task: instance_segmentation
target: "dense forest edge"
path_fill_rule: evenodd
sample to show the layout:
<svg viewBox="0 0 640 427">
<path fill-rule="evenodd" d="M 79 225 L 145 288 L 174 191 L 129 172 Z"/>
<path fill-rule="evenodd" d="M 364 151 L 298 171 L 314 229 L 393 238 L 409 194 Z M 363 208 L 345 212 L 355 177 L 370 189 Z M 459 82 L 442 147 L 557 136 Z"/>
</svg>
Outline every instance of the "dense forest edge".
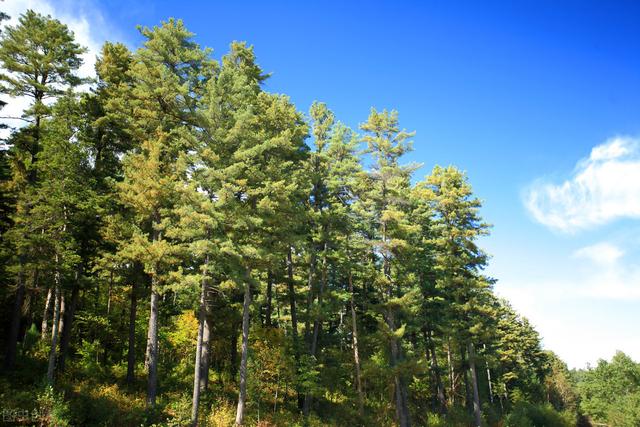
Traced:
<svg viewBox="0 0 640 427">
<path fill-rule="evenodd" d="M 640 365 L 621 352 L 584 370 L 570 370 L 558 356 L 542 347 L 540 336 L 526 318 L 493 293 L 494 280 L 483 272 L 490 258 L 477 243 L 492 228 L 480 215 L 481 204 L 462 169 L 436 166 L 424 178 L 415 176 L 421 165 L 406 163 L 402 157 L 411 150 L 414 134 L 400 127 L 398 111 L 372 109 L 357 129 L 348 128 L 324 103 L 314 102 L 307 114 L 299 111 L 285 95 L 266 92 L 263 84 L 270 75 L 259 67 L 252 46 L 236 41 L 220 59 L 198 45 L 181 20 L 170 19 L 153 28 L 139 27 L 145 41 L 134 52 L 122 43 L 105 43 L 96 62 L 96 79 L 78 77 L 84 50 L 64 23 L 30 9 L 0 33 L 0 90 L 7 102 L 29 99 L 19 126 L 10 129 L 0 152 L 0 323 L 2 422 L 11 425 L 74 426 L 296 426 L 640 426 Z"/>
</svg>

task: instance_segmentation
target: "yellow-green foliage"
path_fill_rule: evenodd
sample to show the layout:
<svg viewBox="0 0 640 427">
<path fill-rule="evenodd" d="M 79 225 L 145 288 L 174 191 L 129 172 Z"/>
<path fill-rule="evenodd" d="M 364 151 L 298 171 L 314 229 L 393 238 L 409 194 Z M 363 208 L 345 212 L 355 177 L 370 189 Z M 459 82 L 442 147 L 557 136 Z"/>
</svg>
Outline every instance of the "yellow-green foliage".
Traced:
<svg viewBox="0 0 640 427">
<path fill-rule="evenodd" d="M 229 427 L 235 425 L 236 407 L 232 403 L 225 400 L 218 400 L 213 403 L 210 412 L 206 418 L 206 426 L 217 427 Z"/>
<path fill-rule="evenodd" d="M 282 329 L 273 328 L 255 328 L 252 332 L 250 360 L 249 368 L 252 373 L 250 386 L 255 398 L 265 402 L 271 409 L 283 404 L 288 392 L 291 397 L 294 390 L 293 385 L 295 373 L 292 368 L 291 360 L 287 353 L 287 342 Z"/>
</svg>

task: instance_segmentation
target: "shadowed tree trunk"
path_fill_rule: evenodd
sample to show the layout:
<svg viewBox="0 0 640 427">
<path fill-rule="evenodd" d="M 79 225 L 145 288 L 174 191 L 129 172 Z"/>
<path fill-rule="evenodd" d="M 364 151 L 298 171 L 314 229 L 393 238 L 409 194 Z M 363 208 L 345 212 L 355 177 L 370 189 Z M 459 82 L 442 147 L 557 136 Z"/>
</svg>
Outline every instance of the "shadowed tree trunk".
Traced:
<svg viewBox="0 0 640 427">
<path fill-rule="evenodd" d="M 364 416 L 364 397 L 362 388 L 361 373 L 359 352 L 358 343 L 357 320 L 354 298 L 354 291 L 352 273 L 353 272 L 349 271 L 349 279 L 348 277 L 350 296 L 350 303 L 352 322 L 352 342 L 354 358 L 355 376 L 356 384 L 358 395 L 358 407 L 360 416 Z"/>
<path fill-rule="evenodd" d="M 65 314 L 66 318 L 63 323 L 64 327 L 61 332 L 60 347 L 60 353 L 58 363 L 58 368 L 61 372 L 65 370 L 66 364 L 66 358 L 68 354 L 69 346 L 72 334 L 72 330 L 75 313 L 79 297 L 79 284 L 78 282 L 80 274 L 76 278 L 76 282 L 72 290 L 71 299 L 69 307 Z"/>
<path fill-rule="evenodd" d="M 287 255 L 287 264 L 288 290 L 291 316 L 292 336 L 294 348 L 294 355 L 296 366 L 296 374 L 298 374 L 300 369 L 300 347 L 298 333 L 298 325 L 294 282 L 293 271 L 292 252 L 292 248 L 290 245 Z M 297 394 L 298 409 L 302 408 L 304 399 L 299 390 L 296 390 Z"/>
<path fill-rule="evenodd" d="M 446 413 L 446 398 L 438 364 L 435 345 L 432 336 L 433 332 L 425 327 L 423 330 L 424 337 L 428 350 L 428 359 L 430 359 L 430 366 L 436 391 L 436 395 L 440 412 L 442 413 Z"/>
<path fill-rule="evenodd" d="M 148 331 L 147 344 L 148 375 L 147 388 L 147 407 L 151 408 L 155 406 L 157 393 L 157 375 L 158 353 L 158 310 L 159 296 L 157 288 L 157 279 L 155 273 L 152 279 L 152 285 L 150 301 L 150 311 Z"/>
<path fill-rule="evenodd" d="M 247 277 L 245 284 L 243 308 L 242 331 L 242 341 L 241 354 L 240 373 L 239 396 L 235 424 L 238 425 L 243 425 L 246 405 L 247 381 L 247 370 L 248 348 L 248 344 L 250 320 L 250 315 L 251 291 L 249 278 L 249 274 L 247 271 Z"/>
<path fill-rule="evenodd" d="M 266 298 L 265 321 L 265 325 L 268 329 L 272 327 L 272 305 L 273 283 L 273 279 L 271 270 L 269 270 L 267 274 L 267 287 Z"/>
<path fill-rule="evenodd" d="M 410 427 L 410 421 L 406 385 L 403 378 L 395 369 L 401 357 L 401 352 L 399 340 L 396 337 L 392 337 L 390 344 L 390 356 L 391 366 L 394 371 L 394 378 L 396 405 L 396 414 L 398 421 L 399 427 Z M 395 319 L 394 315 L 391 311 L 391 309 L 387 309 L 385 315 L 387 325 L 391 331 L 396 331 Z"/>
<path fill-rule="evenodd" d="M 492 386 L 491 373 L 488 360 L 485 357 L 485 364 L 487 377 L 488 389 L 489 396 L 490 402 L 492 405 L 494 403 Z M 486 355 L 486 344 L 483 344 L 483 347 Z"/>
<path fill-rule="evenodd" d="M 202 393 L 208 389 L 209 366 L 210 364 L 210 340 L 211 336 L 210 321 L 208 313 L 208 309 L 205 317 L 203 333 L 203 337 L 201 353 L 201 360 L 200 389 Z"/>
<path fill-rule="evenodd" d="M 202 354 L 203 342 L 204 326 L 206 322 L 206 297 L 208 292 L 207 285 L 208 284 L 207 271 L 209 257 L 207 256 L 205 261 L 202 281 L 201 286 L 201 291 L 198 316 L 198 331 L 194 369 L 194 379 L 192 403 L 191 423 L 194 427 L 198 425 L 198 416 L 200 399 L 202 367 Z"/>
<path fill-rule="evenodd" d="M 47 296 L 45 301 L 45 305 L 43 313 L 43 318 L 41 324 L 41 339 L 45 339 L 47 334 L 48 328 L 48 319 L 51 313 L 53 296 L 53 288 L 49 287 L 47 292 Z"/>
<path fill-rule="evenodd" d="M 321 307 L 323 299 L 323 295 L 327 280 L 327 260 L 326 255 L 327 245 L 325 241 L 324 246 L 322 260 L 322 269 L 320 285 L 317 296 L 318 313 L 316 315 L 314 319 L 313 330 L 310 345 L 310 355 L 313 361 L 316 357 L 319 334 L 322 326 L 321 319 Z M 308 416 L 310 411 L 311 404 L 313 396 L 308 391 L 305 395 L 303 410 L 304 416 Z"/>
<path fill-rule="evenodd" d="M 126 383 L 130 386 L 133 384 L 135 377 L 135 335 L 136 327 L 137 305 L 137 284 L 138 280 L 142 280 L 142 272 L 140 271 L 133 280 L 130 292 L 130 307 L 129 314 L 128 337 L 127 371 Z M 142 269 L 138 265 L 139 270 Z"/>
<path fill-rule="evenodd" d="M 21 324 L 22 308 L 26 290 L 24 274 L 24 262 L 23 257 L 21 257 L 20 266 L 20 270 L 18 274 L 18 283 L 12 315 L 9 337 L 7 345 L 7 349 L 4 364 L 6 370 L 11 370 L 14 368 L 17 350 L 17 343 Z"/>
<path fill-rule="evenodd" d="M 229 357 L 230 369 L 229 371 L 231 375 L 232 379 L 234 379 L 237 373 L 238 366 L 237 361 L 237 355 L 238 333 L 238 329 L 241 328 L 242 322 L 234 322 L 230 338 L 230 352 Z"/>
<path fill-rule="evenodd" d="M 447 337 L 447 358 L 450 392 L 449 391 L 450 404 L 453 406 L 455 403 L 455 390 L 456 388 L 455 383 L 455 379 L 453 363 L 452 359 L 451 348 L 450 337 Z"/>
<path fill-rule="evenodd" d="M 476 366 L 475 363 L 475 351 L 473 343 L 469 343 L 467 347 L 468 349 L 469 366 L 471 374 L 471 378 L 473 397 L 473 410 L 475 422 L 475 427 L 481 427 L 482 420 L 480 403 L 478 386 Z"/>
<path fill-rule="evenodd" d="M 49 384 L 53 384 L 55 370 L 56 356 L 56 349 L 58 340 L 61 305 L 61 290 L 59 284 L 59 272 L 55 272 L 56 277 L 54 310 L 52 326 L 52 335 L 47 374 L 47 380 Z"/>
</svg>

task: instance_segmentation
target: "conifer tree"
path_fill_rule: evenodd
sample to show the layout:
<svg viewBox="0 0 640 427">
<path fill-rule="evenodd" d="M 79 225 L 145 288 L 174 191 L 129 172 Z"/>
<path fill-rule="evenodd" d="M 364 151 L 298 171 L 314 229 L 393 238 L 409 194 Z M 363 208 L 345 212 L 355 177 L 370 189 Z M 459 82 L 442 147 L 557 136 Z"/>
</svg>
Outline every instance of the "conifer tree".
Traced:
<svg viewBox="0 0 640 427">
<path fill-rule="evenodd" d="M 151 276 L 150 316 L 149 321 L 146 358 L 148 370 L 147 404 L 152 408 L 155 404 L 157 389 L 158 338 L 158 313 L 159 297 L 176 262 L 174 245 L 166 236 L 176 198 L 176 184 L 184 178 L 179 174 L 185 171 L 176 167 L 176 162 L 182 153 L 192 149 L 194 142 L 193 129 L 201 125 L 198 110 L 198 104 L 213 70 L 208 51 L 202 49 L 191 39 L 193 35 L 184 26 L 182 22 L 171 19 L 159 27 L 140 29 L 146 40 L 143 48 L 136 52 L 129 74 L 134 83 L 130 101 L 134 114 L 130 121 L 129 133 L 139 142 L 139 150 L 128 155 L 124 163 L 124 181 L 119 185 L 123 204 L 135 212 L 137 222 L 132 241 L 127 245 L 127 252 L 144 265 L 145 272 Z"/>
<path fill-rule="evenodd" d="M 407 378 L 400 368 L 404 358 L 402 346 L 402 340 L 405 328 L 401 321 L 401 310 L 406 301 L 402 299 L 408 294 L 403 287 L 403 279 L 398 275 L 401 258 L 406 247 L 406 238 L 412 227 L 408 222 L 406 216 L 408 205 L 407 195 L 410 188 L 409 179 L 414 167 L 399 165 L 399 158 L 412 148 L 409 139 L 414 135 L 399 128 L 397 111 L 385 111 L 380 112 L 372 109 L 367 121 L 359 126 L 365 132 L 363 140 L 367 145 L 366 152 L 373 157 L 374 164 L 368 178 L 370 190 L 361 196 L 363 205 L 365 204 L 371 229 L 371 244 L 378 269 L 374 282 L 379 300 L 378 309 L 383 320 L 381 324 L 389 346 L 389 367 L 393 380 L 396 414 L 399 425 L 403 427 L 410 425 L 410 419 L 407 390 Z"/>
<path fill-rule="evenodd" d="M 0 40 L 0 63 L 4 71 L 0 75 L 0 91 L 13 97 L 25 96 L 30 100 L 30 104 L 19 118 L 28 124 L 13 136 L 9 153 L 12 172 L 10 187 L 16 201 L 14 213 L 16 225 L 7 242 L 14 250 L 15 256 L 13 261 L 16 280 L 16 294 L 5 360 L 5 367 L 10 370 L 14 364 L 23 302 L 26 292 L 26 281 L 30 250 L 27 243 L 30 211 L 30 201 L 25 197 L 30 188 L 36 184 L 38 166 L 38 155 L 41 150 L 41 121 L 50 113 L 50 108 L 45 101 L 55 99 L 82 82 L 76 73 L 82 62 L 80 55 L 86 50 L 76 43 L 72 33 L 67 26 L 49 16 L 44 16 L 29 9 L 25 14 L 20 16 L 17 25 L 5 27 Z"/>
<path fill-rule="evenodd" d="M 231 124 L 214 130 L 221 140 L 219 177 L 221 181 L 218 197 L 220 207 L 225 217 L 224 234 L 229 238 L 223 249 L 228 260 L 233 260 L 232 268 L 237 282 L 242 284 L 244 292 L 239 396 L 236 419 L 236 425 L 242 425 L 244 421 L 248 377 L 247 366 L 252 291 L 259 271 L 269 268 L 268 250 L 272 234 L 286 225 L 287 214 L 293 211 L 295 203 L 296 183 L 289 181 L 306 151 L 304 141 L 306 126 L 300 115 L 286 97 L 263 93 L 260 86 L 265 76 L 256 64 L 253 49 L 237 42 L 231 45 L 231 52 L 223 58 L 221 71 L 211 97 L 214 102 L 226 98 L 227 104 L 216 112 L 217 117 Z"/>
<path fill-rule="evenodd" d="M 488 225 L 481 221 L 478 211 L 481 204 L 478 199 L 472 197 L 472 190 L 463 173 L 453 167 L 444 168 L 436 166 L 425 182 L 430 190 L 435 214 L 434 224 L 437 272 L 440 285 L 444 290 L 450 303 L 449 320 L 454 329 L 449 332 L 457 338 L 466 378 L 466 363 L 468 363 L 472 381 L 471 388 L 475 423 L 479 426 L 481 422 L 481 416 L 475 359 L 474 339 L 477 335 L 477 311 L 482 306 L 481 298 L 489 284 L 479 273 L 486 264 L 487 256 L 477 245 L 477 238 L 487 233 Z M 464 381 L 467 388 L 468 382 Z"/>
</svg>

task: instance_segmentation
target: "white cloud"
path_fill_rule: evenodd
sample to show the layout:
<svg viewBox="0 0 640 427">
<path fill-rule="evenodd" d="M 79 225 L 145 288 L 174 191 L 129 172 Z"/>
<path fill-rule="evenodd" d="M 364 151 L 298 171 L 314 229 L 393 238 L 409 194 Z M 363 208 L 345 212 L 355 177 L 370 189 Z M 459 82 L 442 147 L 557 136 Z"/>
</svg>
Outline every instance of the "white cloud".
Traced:
<svg viewBox="0 0 640 427">
<path fill-rule="evenodd" d="M 531 252 L 531 248 L 523 253 L 515 253 L 513 248 L 520 247 L 510 242 L 500 259 L 503 264 L 500 272 L 490 271 L 491 275 L 499 278 L 495 290 L 510 301 L 517 310 L 528 318 L 540 333 L 543 340 L 544 347 L 555 352 L 572 367 L 583 368 L 589 363 L 594 365 L 599 358 L 609 359 L 618 349 L 640 360 L 640 343 L 637 339 L 637 325 L 640 321 L 640 313 L 637 309 L 640 299 L 640 245 L 637 238 L 637 229 L 627 229 L 611 234 L 606 240 L 576 247 L 570 239 L 560 239 L 552 234 L 546 235 L 546 241 Z"/>
<path fill-rule="evenodd" d="M 13 0 L 0 3 L 0 9 L 12 18 L 4 25 L 15 25 L 18 21 L 19 16 L 27 10 L 31 9 L 44 15 L 50 15 L 68 26 L 73 33 L 77 42 L 87 48 L 87 52 L 82 55 L 83 63 L 78 73 L 81 77 L 93 77 L 95 73 L 94 68 L 97 56 L 104 41 L 119 34 L 106 21 L 97 6 L 88 1 L 56 2 L 45 0 Z M 23 111 L 31 102 L 26 98 L 11 98 L 3 97 L 3 100 L 8 101 L 7 105 L 2 111 L 2 116 L 20 117 Z M 14 127 L 23 126 L 23 122 L 19 120 L 2 120 L 2 122 Z M 0 137 L 6 137 L 9 130 L 0 131 Z"/>
<path fill-rule="evenodd" d="M 524 204 L 537 221 L 553 229 L 565 232 L 571 232 L 603 224 L 620 218 L 640 218 L 640 141 L 630 137 L 615 137 L 592 149 L 590 156 L 578 163 L 570 179 L 558 184 L 538 179 L 524 193 Z"/>
<path fill-rule="evenodd" d="M 637 339 L 636 325 L 640 320 L 640 316 L 634 306 L 640 299 L 640 282 L 636 281 L 635 285 L 625 282 L 628 277 L 624 278 L 600 274 L 590 278 L 588 274 L 576 274 L 575 278 L 554 279 L 550 273 L 549 277 L 529 282 L 499 282 L 496 289 L 498 294 L 508 299 L 516 310 L 528 318 L 542 337 L 544 348 L 554 351 L 572 368 L 583 368 L 590 364 L 595 364 L 598 359 L 609 359 L 617 350 L 621 350 L 636 359 L 640 359 L 640 343 Z M 636 280 L 640 277 L 640 271 L 632 273 Z"/>
<path fill-rule="evenodd" d="M 602 242 L 594 245 L 581 248 L 574 252 L 573 256 L 576 258 L 580 258 L 589 260 L 597 264 L 604 265 L 611 265 L 616 263 L 625 253 L 615 245 L 608 242 Z"/>
</svg>

